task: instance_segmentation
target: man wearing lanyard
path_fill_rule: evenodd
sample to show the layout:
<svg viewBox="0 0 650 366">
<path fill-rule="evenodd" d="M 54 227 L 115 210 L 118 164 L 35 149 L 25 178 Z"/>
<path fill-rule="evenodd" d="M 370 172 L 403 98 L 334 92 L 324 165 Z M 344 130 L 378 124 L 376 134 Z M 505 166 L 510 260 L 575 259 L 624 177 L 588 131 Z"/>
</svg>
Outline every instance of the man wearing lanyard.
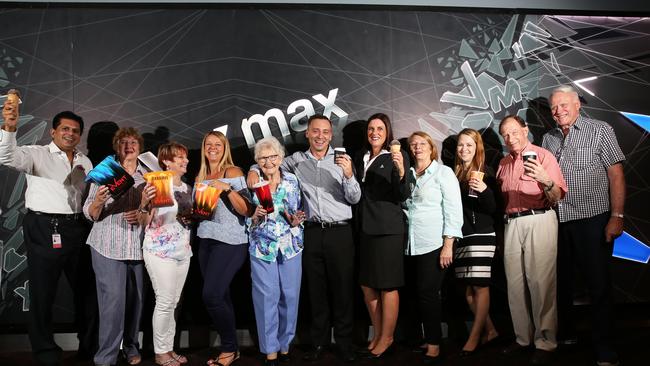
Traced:
<svg viewBox="0 0 650 366">
<path fill-rule="evenodd" d="M 555 211 L 551 208 L 567 193 L 567 187 L 557 162 L 550 152 L 529 142 L 526 122 L 518 116 L 507 116 L 500 122 L 499 131 L 509 152 L 499 163 L 497 175 L 505 205 L 504 255 L 504 264 L 507 282 L 508 300 L 516 339 L 514 343 L 503 350 L 503 354 L 511 354 L 525 350 L 534 344 L 535 352 L 531 360 L 532 364 L 540 365 L 552 362 L 552 356 L 557 346 L 556 335 L 557 323 L 556 292 L 557 219 Z"/>
<path fill-rule="evenodd" d="M 295 174 L 299 180 L 306 217 L 304 236 L 303 267 L 306 276 L 312 316 L 311 332 L 313 347 L 303 358 L 308 361 L 315 361 L 321 358 L 326 346 L 331 342 L 330 328 L 334 326 L 334 336 L 341 360 L 348 362 L 354 362 L 356 357 L 351 344 L 351 337 L 353 325 L 354 273 L 354 259 L 355 251 L 352 230 L 349 221 L 352 217 L 351 205 L 357 203 L 361 196 L 360 187 L 354 176 L 350 156 L 343 154 L 336 156 L 330 144 L 332 137 L 332 122 L 322 114 L 309 117 L 306 135 L 310 148 L 304 152 L 297 152 L 283 160 L 282 168 Z M 257 182 L 259 176 L 253 167 L 248 178 L 249 186 Z"/>
<path fill-rule="evenodd" d="M 90 160 L 76 149 L 83 130 L 83 119 L 70 111 L 58 113 L 53 119 L 51 132 L 52 142 L 47 145 L 18 146 L 16 141 L 18 114 L 18 105 L 7 99 L 2 112 L 4 122 L 0 131 L 0 164 L 9 167 L 26 174 L 27 188 L 25 194 L 25 205 L 28 211 L 23 220 L 23 231 L 27 252 L 29 287 L 29 336 L 35 361 L 41 365 L 61 365 L 61 349 L 54 341 L 52 327 L 52 310 L 60 276 L 64 273 L 74 293 L 75 321 L 78 328 L 79 354 L 91 358 L 97 346 L 97 309 L 95 288 L 88 249 L 84 244 L 90 228 L 82 213 L 83 197 L 86 189 L 85 176 L 93 168 Z"/>
<path fill-rule="evenodd" d="M 575 327 L 573 321 L 573 280 L 574 268 L 578 269 L 587 286 L 591 298 L 592 338 L 598 366 L 618 365 L 618 357 L 612 346 L 613 318 L 611 292 L 611 281 L 609 269 L 613 240 L 622 233 L 623 227 L 625 192 L 625 178 L 622 163 L 625 158 L 618 144 L 612 127 L 605 122 L 583 117 L 579 113 L 581 105 L 577 92 L 571 87 L 565 85 L 554 89 L 549 98 L 550 109 L 558 127 L 544 135 L 542 146 L 555 154 L 570 189 L 565 198 L 558 203 L 559 219 L 558 264 L 558 317 L 560 328 L 560 341 L 565 344 L 575 343 Z"/>
</svg>

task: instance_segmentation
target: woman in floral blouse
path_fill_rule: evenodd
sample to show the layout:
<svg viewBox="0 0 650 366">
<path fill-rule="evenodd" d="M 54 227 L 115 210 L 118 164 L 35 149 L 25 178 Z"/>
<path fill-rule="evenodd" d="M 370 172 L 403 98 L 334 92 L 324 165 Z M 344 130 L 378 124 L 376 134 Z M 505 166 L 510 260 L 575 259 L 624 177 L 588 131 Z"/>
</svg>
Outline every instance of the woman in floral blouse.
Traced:
<svg viewBox="0 0 650 366">
<path fill-rule="evenodd" d="M 180 179 L 186 172 L 188 162 L 186 146 L 171 141 L 159 147 L 158 154 L 158 162 L 163 169 L 174 173 L 170 187 L 174 197 L 174 206 L 140 210 L 140 221 L 145 225 L 145 234 L 143 244 L 143 258 L 153 286 L 156 301 L 152 319 L 153 337 L 156 365 L 177 366 L 188 361 L 186 357 L 176 354 L 173 349 L 176 326 L 174 312 L 180 297 L 188 272 L 192 253 L 190 245 L 190 232 L 186 217 L 191 206 L 191 188 Z M 148 183 L 144 189 L 142 207 L 147 207 L 156 194 L 156 188 Z"/>
<path fill-rule="evenodd" d="M 252 293 L 258 333 L 260 349 L 266 356 L 265 365 L 278 365 L 278 359 L 288 358 L 289 346 L 295 334 L 302 271 L 301 262 L 303 243 L 303 229 L 301 223 L 304 219 L 304 213 L 299 210 L 301 202 L 299 185 L 296 176 L 287 172 L 282 172 L 279 168 L 284 157 L 284 149 L 277 139 L 270 137 L 259 140 L 255 146 L 255 159 L 261 170 L 263 179 L 269 183 L 274 208 L 272 212 L 268 212 L 261 206 L 257 194 L 253 198 L 253 204 L 257 206 L 255 212 L 249 221 L 249 252 L 251 261 Z"/>
</svg>

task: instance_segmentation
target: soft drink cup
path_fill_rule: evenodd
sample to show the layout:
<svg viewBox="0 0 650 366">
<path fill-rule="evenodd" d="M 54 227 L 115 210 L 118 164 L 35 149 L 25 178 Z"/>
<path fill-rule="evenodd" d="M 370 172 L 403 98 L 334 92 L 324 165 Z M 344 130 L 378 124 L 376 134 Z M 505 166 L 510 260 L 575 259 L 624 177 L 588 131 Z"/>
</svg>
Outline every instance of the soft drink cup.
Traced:
<svg viewBox="0 0 650 366">
<path fill-rule="evenodd" d="M 470 171 L 470 179 L 474 179 L 483 180 L 484 174 L 483 172 L 479 171 Z M 473 197 L 477 197 L 477 192 L 470 188 L 468 192 L 468 196 Z"/>
</svg>

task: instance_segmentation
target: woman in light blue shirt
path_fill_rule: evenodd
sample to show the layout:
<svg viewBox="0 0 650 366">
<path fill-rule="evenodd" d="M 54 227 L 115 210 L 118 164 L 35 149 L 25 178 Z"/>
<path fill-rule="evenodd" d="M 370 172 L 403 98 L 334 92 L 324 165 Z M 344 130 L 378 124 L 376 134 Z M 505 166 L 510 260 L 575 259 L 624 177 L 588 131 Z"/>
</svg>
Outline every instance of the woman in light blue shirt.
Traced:
<svg viewBox="0 0 650 366">
<path fill-rule="evenodd" d="M 249 193 L 246 187 L 242 170 L 234 165 L 228 140 L 220 131 L 210 131 L 204 135 L 201 151 L 201 166 L 195 181 L 205 183 L 222 191 L 211 219 L 200 222 L 196 235 L 200 238 L 199 253 L 199 262 L 202 275 L 204 280 L 202 294 L 203 301 L 221 340 L 220 354 L 208 361 L 207 365 L 230 365 L 240 358 L 237 340 L 234 309 L 230 294 L 230 286 L 234 277 L 245 262 L 247 255 L 248 240 L 245 229 L 245 217 L 251 215 L 253 211 Z"/>
<path fill-rule="evenodd" d="M 409 170 L 408 178 L 412 193 L 404 204 L 408 222 L 408 242 L 405 252 L 406 286 L 411 288 L 416 295 L 417 306 L 424 331 L 425 364 L 431 364 L 439 361 L 440 353 L 439 345 L 441 336 L 440 317 L 441 309 L 439 293 L 445 269 L 451 265 L 453 256 L 453 244 L 456 238 L 462 237 L 463 212 L 460 191 L 454 172 L 448 167 L 437 162 L 438 155 L 436 146 L 430 136 L 424 132 L 416 131 L 408 138 L 409 148 L 415 163 Z"/>
</svg>

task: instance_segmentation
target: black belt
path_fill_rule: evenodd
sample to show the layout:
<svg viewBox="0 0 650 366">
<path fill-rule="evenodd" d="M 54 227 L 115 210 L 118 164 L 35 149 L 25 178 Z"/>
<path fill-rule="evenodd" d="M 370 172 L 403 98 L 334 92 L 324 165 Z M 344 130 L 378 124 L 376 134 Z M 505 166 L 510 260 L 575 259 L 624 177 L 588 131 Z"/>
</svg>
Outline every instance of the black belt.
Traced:
<svg viewBox="0 0 650 366">
<path fill-rule="evenodd" d="M 305 223 L 305 227 L 314 227 L 329 228 L 345 226 L 349 224 L 349 222 L 344 220 L 342 221 L 324 222 L 306 221 Z"/>
<path fill-rule="evenodd" d="M 83 213 L 65 214 L 48 213 L 30 210 L 27 211 L 36 215 L 52 218 L 63 220 L 79 220 L 85 217 Z"/>
<path fill-rule="evenodd" d="M 512 219 L 531 215 L 542 214 L 552 209 L 550 208 L 541 208 L 537 209 L 531 209 L 513 213 L 507 214 L 504 215 L 504 219 L 506 223 L 507 222 Z"/>
</svg>

